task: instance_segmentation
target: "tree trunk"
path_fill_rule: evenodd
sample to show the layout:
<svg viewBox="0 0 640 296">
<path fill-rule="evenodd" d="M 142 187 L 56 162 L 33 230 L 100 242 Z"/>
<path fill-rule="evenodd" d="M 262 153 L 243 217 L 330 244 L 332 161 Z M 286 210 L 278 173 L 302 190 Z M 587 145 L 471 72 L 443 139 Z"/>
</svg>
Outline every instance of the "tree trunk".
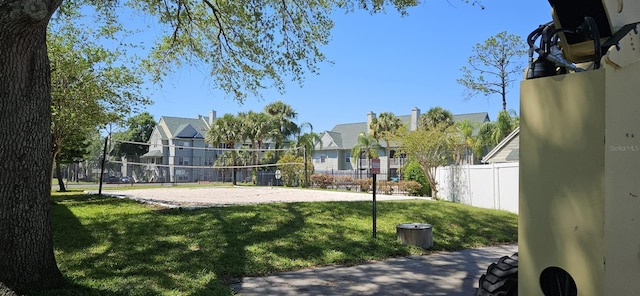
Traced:
<svg viewBox="0 0 640 296">
<path fill-rule="evenodd" d="M 505 84 L 503 84 L 502 99 L 502 107 L 505 112 L 506 110 L 506 104 L 507 106 L 506 99 L 506 95 Z"/>
<path fill-rule="evenodd" d="M 386 170 L 387 175 L 386 179 L 387 181 L 391 181 L 390 166 L 391 159 L 390 154 L 389 140 L 387 139 L 385 139 L 386 143 L 385 152 L 387 157 Z"/>
<path fill-rule="evenodd" d="M 437 167 L 435 168 L 430 168 L 425 165 L 423 165 L 423 171 L 424 171 L 427 178 L 427 180 L 431 188 L 432 193 L 432 197 L 434 200 L 438 200 L 438 191 L 436 179 L 436 175 Z"/>
<path fill-rule="evenodd" d="M 234 149 L 232 152 L 232 172 L 232 183 L 234 186 L 237 185 L 236 176 L 237 170 L 235 166 L 236 166 L 236 152 Z"/>
<path fill-rule="evenodd" d="M 0 294 L 9 294 L 8 289 L 20 294 L 32 291 L 60 287 L 63 283 L 63 278 L 57 266 L 54 258 L 50 208 L 51 204 L 51 148 L 50 73 L 46 45 L 46 29 L 51 16 L 62 0 L 0 0 Z"/>
<path fill-rule="evenodd" d="M 57 178 L 59 189 L 60 192 L 66 192 L 66 189 L 63 181 L 61 167 L 59 161 L 56 161 L 55 166 Z"/>
</svg>

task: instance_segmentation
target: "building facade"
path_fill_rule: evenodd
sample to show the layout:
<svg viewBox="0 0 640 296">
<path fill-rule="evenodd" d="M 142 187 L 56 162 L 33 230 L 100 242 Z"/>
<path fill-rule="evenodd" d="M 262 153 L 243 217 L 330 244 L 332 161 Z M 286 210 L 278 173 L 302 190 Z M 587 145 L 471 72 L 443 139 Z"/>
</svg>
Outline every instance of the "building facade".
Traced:
<svg viewBox="0 0 640 296">
<path fill-rule="evenodd" d="M 215 119 L 215 111 L 210 111 L 208 117 L 199 115 L 194 118 L 186 118 L 162 116 L 153 131 L 149 141 L 149 152 L 140 157 L 146 164 L 145 169 L 148 182 L 190 182 L 219 180 L 219 174 L 213 167 L 214 162 L 221 153 L 205 141 L 206 133 L 211 127 Z"/>
<path fill-rule="evenodd" d="M 326 131 L 321 134 L 321 141 L 315 148 L 313 159 L 314 169 L 318 173 L 349 175 L 355 178 L 369 178 L 369 164 L 367 159 L 360 157 L 356 157 L 355 162 L 351 154 L 352 148 L 356 146 L 359 134 L 371 134 L 370 125 L 376 114 L 368 111 L 365 122 L 345 123 L 338 124 L 330 131 Z M 377 152 L 380 159 L 381 176 L 391 179 L 399 178 L 398 171 L 405 165 L 406 159 L 392 146 L 390 150 L 390 155 L 386 155 L 385 150 L 386 144 L 382 139 L 379 144 L 381 147 Z M 467 120 L 474 124 L 479 124 L 490 121 L 489 116 L 487 112 L 474 113 L 453 115 L 453 121 L 456 122 Z M 410 114 L 398 116 L 403 124 L 405 124 L 409 130 L 417 130 L 421 113 L 420 108 L 413 108 Z M 386 173 L 387 162 L 389 162 L 390 171 Z"/>
</svg>

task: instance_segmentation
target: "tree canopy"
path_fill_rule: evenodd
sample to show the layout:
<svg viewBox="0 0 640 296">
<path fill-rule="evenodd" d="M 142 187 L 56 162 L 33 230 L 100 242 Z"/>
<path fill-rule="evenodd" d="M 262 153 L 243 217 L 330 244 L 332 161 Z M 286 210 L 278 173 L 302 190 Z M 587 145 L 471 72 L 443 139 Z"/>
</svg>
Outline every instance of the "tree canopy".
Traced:
<svg viewBox="0 0 640 296">
<path fill-rule="evenodd" d="M 377 118 L 373 118 L 370 124 L 370 128 L 372 132 L 372 136 L 379 142 L 381 139 L 385 141 L 385 153 L 388 159 L 386 165 L 387 178 L 389 181 L 392 177 L 390 173 L 391 143 L 392 139 L 396 136 L 400 129 L 404 127 L 401 119 L 394 114 L 390 112 L 382 112 Z"/>
<path fill-rule="evenodd" d="M 401 145 L 401 151 L 406 154 L 408 158 L 420 164 L 424 171 L 432 191 L 433 197 L 437 199 L 438 187 L 436 176 L 437 168 L 449 164 L 451 160 L 452 153 L 456 145 L 459 141 L 459 134 L 455 127 L 441 122 L 439 125 L 429 129 L 418 129 L 414 131 L 403 131 L 397 138 Z"/>
<path fill-rule="evenodd" d="M 60 172 L 60 163 L 65 161 L 70 151 L 76 151 L 72 157 L 81 158 L 80 154 L 84 140 L 100 127 L 112 122 L 120 121 L 136 108 L 151 102 L 141 94 L 142 79 L 136 69 L 123 65 L 117 65 L 121 55 L 116 51 L 109 50 L 89 38 L 90 30 L 76 26 L 68 22 L 61 22 L 54 31 L 49 29 L 48 36 L 49 59 L 51 64 L 51 119 L 52 159 L 55 163 L 60 191 L 66 191 Z"/>
<path fill-rule="evenodd" d="M 506 103 L 507 87 L 522 76 L 525 62 L 517 60 L 526 54 L 526 49 L 525 44 L 519 36 L 503 31 L 489 38 L 483 43 L 479 43 L 474 46 L 472 50 L 472 54 L 468 59 L 468 66 L 463 66 L 461 69 L 463 76 L 456 81 L 467 89 L 467 98 L 480 94 L 485 96 L 500 95 L 502 100 L 502 109 L 506 110 L 507 101 Z"/>
<path fill-rule="evenodd" d="M 437 106 L 438 107 L 433 107 L 429 109 L 426 113 L 421 116 L 419 120 L 419 128 L 424 129 L 429 129 L 434 128 L 438 126 L 449 126 L 453 124 L 453 116 L 451 112 L 441 107 Z"/>
<path fill-rule="evenodd" d="M 147 112 L 143 112 L 126 119 L 123 125 L 127 128 L 125 131 L 114 134 L 112 138 L 126 142 L 120 142 L 116 144 L 111 154 L 121 157 L 123 156 L 132 157 L 140 157 L 148 151 L 148 147 L 143 145 L 129 143 L 125 141 L 141 143 L 147 143 L 151 137 L 151 135 L 156 124 L 155 120 L 151 114 Z"/>
<path fill-rule="evenodd" d="M 352 147 L 351 154 L 353 164 L 357 166 L 359 170 L 367 169 L 367 174 L 369 174 L 371 169 L 369 160 L 376 158 L 378 158 L 378 151 L 381 147 L 376 139 L 372 135 L 364 133 L 360 133 L 358 136 L 356 146 Z M 367 161 L 367 167 L 363 168 L 358 160 L 362 158 L 363 156 Z"/>
<path fill-rule="evenodd" d="M 237 154 L 235 148 L 235 144 L 243 140 L 242 121 L 236 116 L 228 113 L 216 119 L 206 135 L 207 142 L 215 146 L 218 145 L 224 145 L 231 150 L 231 156 L 233 165 L 235 165 Z M 233 184 L 236 185 L 236 171 L 234 167 L 233 172 Z"/>
</svg>

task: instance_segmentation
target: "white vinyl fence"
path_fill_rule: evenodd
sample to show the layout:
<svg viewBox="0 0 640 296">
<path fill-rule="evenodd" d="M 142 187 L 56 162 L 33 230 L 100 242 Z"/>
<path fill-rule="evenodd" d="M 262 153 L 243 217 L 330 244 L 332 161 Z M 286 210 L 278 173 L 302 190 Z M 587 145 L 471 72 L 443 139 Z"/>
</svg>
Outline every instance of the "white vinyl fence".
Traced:
<svg viewBox="0 0 640 296">
<path fill-rule="evenodd" d="M 438 197 L 441 199 L 470 205 L 483 208 L 498 209 L 504 210 L 518 214 L 519 182 L 519 163 L 501 163 L 499 164 L 475 165 L 451 166 L 438 168 L 436 175 L 438 187 Z"/>
</svg>

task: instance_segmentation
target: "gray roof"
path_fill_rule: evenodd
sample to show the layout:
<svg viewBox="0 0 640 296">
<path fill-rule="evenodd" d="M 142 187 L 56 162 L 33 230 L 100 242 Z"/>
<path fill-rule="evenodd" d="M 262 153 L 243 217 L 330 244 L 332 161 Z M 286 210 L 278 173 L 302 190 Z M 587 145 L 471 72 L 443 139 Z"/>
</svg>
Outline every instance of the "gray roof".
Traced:
<svg viewBox="0 0 640 296">
<path fill-rule="evenodd" d="M 184 118 L 178 117 L 162 116 L 159 121 L 163 121 L 168 129 L 168 132 L 161 128 L 159 130 L 161 134 L 163 140 L 167 140 L 171 138 L 203 138 L 209 128 L 208 122 L 207 121 L 208 119 L 204 117 L 196 118 Z"/>
<path fill-rule="evenodd" d="M 357 139 L 359 134 L 367 132 L 366 122 L 358 122 L 360 123 L 339 124 L 335 126 L 332 130 L 327 132 L 334 140 L 339 149 L 350 149 L 357 145 Z M 340 139 L 337 142 L 336 139 Z"/>
<path fill-rule="evenodd" d="M 327 136 L 328 134 L 335 144 L 335 145 L 339 147 L 342 147 L 342 134 L 337 132 L 327 131 Z"/>
<path fill-rule="evenodd" d="M 458 122 L 466 120 L 468 120 L 472 123 L 481 123 L 491 121 L 487 112 L 478 112 L 478 113 L 456 114 L 453 115 L 453 120 L 454 122 Z"/>
<path fill-rule="evenodd" d="M 176 130 L 174 134 L 175 138 L 199 138 L 203 139 L 204 138 L 203 134 L 207 131 L 202 131 L 202 133 L 198 131 L 190 124 L 181 124 Z"/>
<path fill-rule="evenodd" d="M 336 124 L 331 131 L 325 131 L 325 133 L 329 135 L 340 149 L 350 149 L 356 145 L 359 133 L 367 133 L 367 122 L 359 122 L 355 123 Z M 458 114 L 453 116 L 453 121 L 456 122 L 466 120 L 468 120 L 472 123 L 482 123 L 490 120 L 487 112 L 477 112 L 479 113 Z M 403 124 L 409 125 L 411 119 L 411 115 L 401 115 L 397 116 Z M 337 148 L 324 147 L 317 150 L 334 150 Z M 381 141 L 380 145 L 385 146 L 384 141 Z"/>
<path fill-rule="evenodd" d="M 152 150 L 141 156 L 141 158 L 156 157 L 161 157 L 163 156 L 163 152 L 160 150 Z"/>
</svg>

